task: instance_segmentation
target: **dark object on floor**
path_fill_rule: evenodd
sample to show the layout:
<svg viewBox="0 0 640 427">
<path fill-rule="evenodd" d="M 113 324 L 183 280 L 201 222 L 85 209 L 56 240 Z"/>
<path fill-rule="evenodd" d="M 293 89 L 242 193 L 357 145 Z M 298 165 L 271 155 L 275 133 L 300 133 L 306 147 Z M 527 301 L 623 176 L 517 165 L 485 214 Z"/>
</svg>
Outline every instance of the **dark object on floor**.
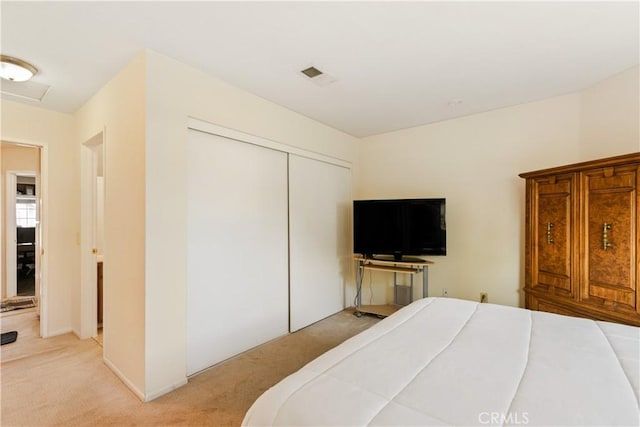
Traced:
<svg viewBox="0 0 640 427">
<path fill-rule="evenodd" d="M 1 336 L 1 345 L 9 344 L 14 342 L 17 340 L 18 332 L 16 331 L 9 331 L 11 332 L 2 333 Z"/>
</svg>

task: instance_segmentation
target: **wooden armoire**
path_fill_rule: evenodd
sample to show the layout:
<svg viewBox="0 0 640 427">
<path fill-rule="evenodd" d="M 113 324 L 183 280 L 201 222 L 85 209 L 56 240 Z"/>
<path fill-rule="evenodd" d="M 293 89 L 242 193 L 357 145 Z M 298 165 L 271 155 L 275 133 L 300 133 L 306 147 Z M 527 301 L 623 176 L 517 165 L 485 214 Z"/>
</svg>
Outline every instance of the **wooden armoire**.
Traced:
<svg viewBox="0 0 640 427">
<path fill-rule="evenodd" d="M 631 154 L 519 174 L 526 179 L 526 201 L 525 300 L 526 308 L 562 314 L 616 322 L 640 326 L 640 295 L 638 291 L 639 271 L 640 222 L 638 213 L 640 206 L 640 152 Z"/>
</svg>

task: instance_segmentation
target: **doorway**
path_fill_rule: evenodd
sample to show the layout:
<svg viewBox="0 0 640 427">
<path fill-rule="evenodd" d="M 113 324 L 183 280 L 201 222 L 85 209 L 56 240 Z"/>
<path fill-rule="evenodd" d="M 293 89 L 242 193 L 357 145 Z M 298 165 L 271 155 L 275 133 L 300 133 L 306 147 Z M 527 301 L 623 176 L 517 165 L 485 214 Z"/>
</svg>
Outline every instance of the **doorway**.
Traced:
<svg viewBox="0 0 640 427">
<path fill-rule="evenodd" d="M 82 145 L 81 186 L 81 296 L 81 338 L 94 338 L 103 346 L 103 332 L 105 323 L 103 313 L 104 302 L 103 291 L 105 282 L 103 277 L 104 253 L 105 242 L 104 235 L 104 196 L 105 192 L 104 155 L 104 148 L 103 131 L 93 137 Z"/>
<path fill-rule="evenodd" d="M 35 297 L 36 293 L 37 271 L 36 258 L 37 246 L 36 231 L 39 213 L 37 198 L 38 187 L 36 183 L 36 170 L 32 173 L 28 172 L 15 175 L 15 203 L 13 207 L 15 211 L 16 249 L 16 293 L 18 297 Z"/>
<path fill-rule="evenodd" d="M 6 142 L 0 143 L 1 182 L 2 194 L 0 245 L 2 265 L 1 283 L 2 295 L 2 313 L 34 307 L 40 315 L 42 300 L 41 282 L 42 272 L 41 266 L 42 246 L 41 219 L 42 196 L 41 187 L 41 168 L 42 158 L 41 147 Z"/>
</svg>

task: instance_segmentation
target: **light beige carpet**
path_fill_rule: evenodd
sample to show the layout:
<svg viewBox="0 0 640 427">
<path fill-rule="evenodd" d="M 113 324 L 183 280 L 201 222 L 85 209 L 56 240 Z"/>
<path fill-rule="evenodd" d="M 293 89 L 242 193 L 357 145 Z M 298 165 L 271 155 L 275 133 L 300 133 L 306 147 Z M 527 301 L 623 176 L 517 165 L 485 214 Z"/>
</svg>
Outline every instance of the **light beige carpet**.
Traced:
<svg viewBox="0 0 640 427">
<path fill-rule="evenodd" d="M 0 422 L 1 426 L 76 425 L 140 425 L 159 426 L 182 425 L 239 426 L 246 411 L 261 393 L 314 358 L 352 336 L 376 323 L 379 319 L 369 317 L 357 318 L 348 311 L 343 311 L 302 330 L 275 340 L 220 364 L 191 378 L 184 387 L 148 403 L 142 403 L 129 390 L 102 362 L 102 348 L 93 340 L 80 340 L 70 334 L 43 340 L 38 337 L 38 324 L 35 312 L 0 318 L 2 332 L 18 329 L 19 333 L 18 342 L 0 347 L 1 409 Z"/>
</svg>

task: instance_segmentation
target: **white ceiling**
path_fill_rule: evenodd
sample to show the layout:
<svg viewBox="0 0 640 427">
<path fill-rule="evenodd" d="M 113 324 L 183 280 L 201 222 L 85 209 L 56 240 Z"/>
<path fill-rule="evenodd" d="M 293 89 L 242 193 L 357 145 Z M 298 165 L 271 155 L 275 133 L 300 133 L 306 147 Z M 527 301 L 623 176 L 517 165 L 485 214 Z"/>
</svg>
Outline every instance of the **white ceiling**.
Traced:
<svg viewBox="0 0 640 427">
<path fill-rule="evenodd" d="M 34 81 L 52 86 L 40 106 L 63 112 L 74 112 L 145 47 L 199 68 L 236 86 L 353 135 L 362 137 L 577 91 L 639 63 L 639 2 L 217 2 L 13 2 L 1 1 L 1 51 L 31 62 L 41 70 Z M 298 73 L 312 64 L 337 80 L 321 88 Z"/>
</svg>

